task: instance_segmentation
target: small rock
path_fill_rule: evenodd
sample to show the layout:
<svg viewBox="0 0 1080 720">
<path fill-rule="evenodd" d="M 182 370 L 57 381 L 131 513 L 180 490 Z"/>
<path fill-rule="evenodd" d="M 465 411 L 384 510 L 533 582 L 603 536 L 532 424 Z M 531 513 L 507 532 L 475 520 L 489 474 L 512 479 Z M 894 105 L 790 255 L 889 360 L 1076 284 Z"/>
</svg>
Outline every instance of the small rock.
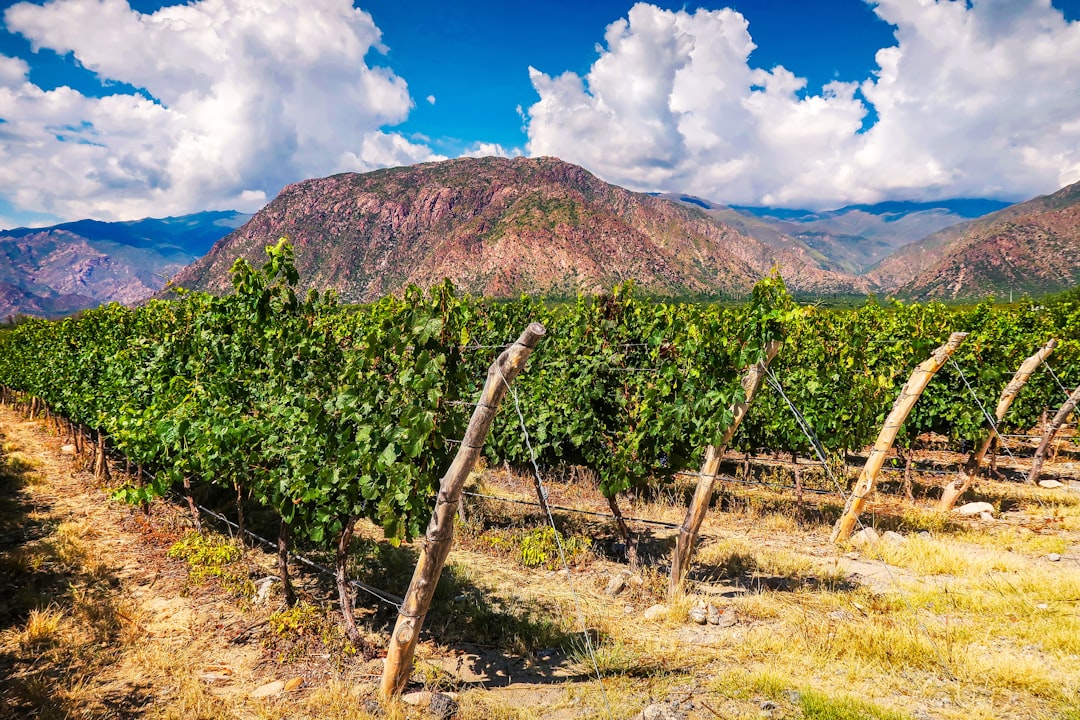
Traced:
<svg viewBox="0 0 1080 720">
<path fill-rule="evenodd" d="M 1036 605 L 1036 608 L 1041 610 L 1045 610 L 1049 609 L 1049 605 L 1046 603 L 1040 603 Z"/>
<path fill-rule="evenodd" d="M 199 677 L 200 681 L 210 685 L 225 684 L 232 681 L 233 677 L 233 673 L 231 669 L 224 667 L 213 667 L 207 669 L 200 673 Z"/>
<path fill-rule="evenodd" d="M 67 454 L 74 454 L 76 451 L 76 446 L 73 444 L 66 444 L 61 447 L 61 452 Z"/>
<path fill-rule="evenodd" d="M 866 527 L 851 537 L 850 544 L 854 547 L 858 548 L 876 544 L 880 539 L 878 533 L 871 527 Z"/>
<path fill-rule="evenodd" d="M 610 597 L 616 596 L 626 588 L 627 584 L 628 572 L 622 571 L 617 573 L 613 574 L 604 591 L 604 594 Z"/>
<path fill-rule="evenodd" d="M 431 698 L 428 708 L 428 712 L 441 720 L 449 720 L 457 714 L 459 707 L 458 703 L 449 694 L 443 693 L 435 693 Z"/>
<path fill-rule="evenodd" d="M 654 621 L 659 620 L 666 616 L 668 609 L 667 605 L 659 604 L 654 604 L 645 610 L 643 614 L 643 618 L 648 621 Z"/>
<path fill-rule="evenodd" d="M 254 603 L 258 605 L 267 603 L 272 586 L 276 578 L 267 576 L 255 582 L 256 591 L 254 599 Z"/>
<path fill-rule="evenodd" d="M 1057 553 L 1050 553 L 1047 557 L 1048 560 L 1052 562 L 1057 562 L 1061 560 L 1061 555 Z"/>
<path fill-rule="evenodd" d="M 251 692 L 250 696 L 253 698 L 263 698 L 278 694 L 285 688 L 285 682 L 278 680 L 262 685 Z"/>
<path fill-rule="evenodd" d="M 639 713 L 632 718 L 632 720 L 684 720 L 686 715 L 678 709 L 676 704 L 668 702 L 650 704 Z"/>
<path fill-rule="evenodd" d="M 627 583 L 635 587 L 642 587 L 644 584 L 644 579 L 640 575 L 632 574 L 627 577 Z"/>
<path fill-rule="evenodd" d="M 736 625 L 738 621 L 734 607 L 728 607 L 718 615 L 715 623 L 710 618 L 710 623 L 718 626 L 719 627 L 730 627 Z"/>
<path fill-rule="evenodd" d="M 297 676 L 285 682 L 283 690 L 286 692 L 292 692 L 302 687 L 305 683 L 304 678 Z"/>
<path fill-rule="evenodd" d="M 844 557 L 851 560 L 855 560 L 859 559 L 860 555 L 857 551 L 850 551 L 852 552 L 844 553 Z"/>
<path fill-rule="evenodd" d="M 1050 479 L 1045 480 L 1038 481 L 1038 485 L 1044 488 L 1054 489 L 1064 487 L 1064 484 L 1056 480 Z"/>
<path fill-rule="evenodd" d="M 918 535 L 922 538 L 927 539 L 931 539 L 932 537 L 931 533 L 927 530 L 923 530 L 918 533 Z"/>
<path fill-rule="evenodd" d="M 788 701 L 796 705 L 800 704 L 802 700 L 802 696 L 800 692 L 795 690 L 785 690 L 784 694 Z"/>
<path fill-rule="evenodd" d="M 848 611 L 844 610 L 838 610 L 828 613 L 828 616 L 831 620 L 839 622 L 845 622 L 854 620 L 854 615 Z"/>
<path fill-rule="evenodd" d="M 776 703 L 767 700 L 761 703 L 760 709 L 764 711 L 769 711 L 777 709 Z"/>
<path fill-rule="evenodd" d="M 634 610 L 634 606 L 633 605 L 628 603 L 624 605 L 624 614 L 633 614 Z"/>
<path fill-rule="evenodd" d="M 719 624 L 721 614 L 718 608 L 710 603 L 706 607 L 707 622 L 713 626 Z"/>
<path fill-rule="evenodd" d="M 992 513 L 994 509 L 990 503 L 984 502 L 973 502 L 954 508 L 954 512 L 962 516 L 972 516 L 979 515 L 984 512 L 988 512 Z"/>
<path fill-rule="evenodd" d="M 414 692 L 406 693 L 401 695 L 401 699 L 404 703 L 419 707 L 426 707 L 430 704 L 433 694 L 431 691 L 415 691 Z"/>
<path fill-rule="evenodd" d="M 901 534 L 897 532 L 893 531 L 887 531 L 882 534 L 882 539 L 885 541 L 899 543 L 903 543 L 907 542 L 907 538 Z"/>
<path fill-rule="evenodd" d="M 699 603 L 690 608 L 688 615 L 689 620 L 697 624 L 703 625 L 707 623 L 707 610 L 704 604 Z"/>
<path fill-rule="evenodd" d="M 995 518 L 993 517 L 992 513 L 987 511 L 988 512 L 982 512 L 979 516 L 982 521 L 987 522 L 995 522 Z"/>
</svg>

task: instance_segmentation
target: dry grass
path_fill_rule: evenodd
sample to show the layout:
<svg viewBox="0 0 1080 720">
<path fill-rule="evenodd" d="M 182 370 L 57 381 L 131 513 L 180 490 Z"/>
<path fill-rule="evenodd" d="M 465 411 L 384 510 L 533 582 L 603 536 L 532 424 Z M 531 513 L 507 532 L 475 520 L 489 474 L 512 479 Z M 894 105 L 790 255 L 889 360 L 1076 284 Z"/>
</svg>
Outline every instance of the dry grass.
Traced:
<svg viewBox="0 0 1080 720">
<path fill-rule="evenodd" d="M 871 584 L 845 570 L 844 551 L 824 542 L 837 507 L 794 503 L 792 497 L 754 489 L 724 487 L 722 506 L 711 511 L 695 561 L 694 582 L 655 620 L 644 620 L 645 608 L 665 600 L 668 530 L 649 530 L 650 551 L 634 582 L 614 598 L 603 593 L 612 575 L 626 568 L 602 550 L 614 535 L 610 523 L 565 518 L 565 532 L 595 536 L 594 549 L 573 568 L 573 590 L 561 570 L 524 567 L 517 552 L 494 549 L 485 537 L 522 538 L 541 525 L 533 508 L 469 500 L 468 517 L 425 625 L 432 634 L 418 647 L 414 682 L 430 690 L 457 690 L 461 717 L 494 720 L 630 717 L 655 700 L 693 701 L 692 718 L 761 718 L 764 706 L 775 717 L 833 720 L 1080 718 L 1080 565 L 1074 560 L 1080 538 L 1080 494 L 985 481 L 977 492 L 1006 513 L 992 526 L 944 516 L 925 503 L 879 502 L 871 522 L 906 533 L 908 540 L 863 551 L 860 566 L 889 564 L 888 583 Z M 45 717 L 65 717 L 101 707 L 102 684 L 141 677 L 151 684 L 152 718 L 326 718 L 349 720 L 422 718 L 423 711 L 398 701 L 381 702 L 375 697 L 377 669 L 322 641 L 234 647 L 215 627 L 271 615 L 211 584 L 193 584 L 180 564 L 172 583 L 154 581 L 153 592 L 190 612 L 169 633 L 116 583 L 115 563 L 97 548 L 115 538 L 105 524 L 83 517 L 62 517 L 37 505 L 24 516 L 50 531 L 2 554 L 3 571 L 64 578 L 56 602 L 27 605 L 21 621 L 0 634 L 0 653 L 36 651 L 41 662 L 71 669 L 62 679 L 23 672 L 19 695 Z M 399 593 L 409 577 L 413 549 L 377 546 L 375 530 L 356 561 L 360 578 Z M 441 663 L 456 652 L 478 653 L 493 673 L 484 686 L 465 684 Z M 734 609 L 738 622 L 732 628 L 688 624 L 687 611 L 701 599 Z M 678 522 L 684 512 L 676 492 L 660 491 L 655 502 L 623 505 L 632 514 Z M 607 511 L 596 492 L 568 479 L 554 490 L 558 503 Z M 257 701 L 248 694 L 261 683 L 300 674 L 310 679 L 301 691 Z M 333 617 L 333 594 L 309 597 L 310 634 L 323 636 Z M 517 477 L 515 486 L 487 478 L 473 479 L 486 489 L 531 501 L 531 480 Z M 51 468 L 8 438 L 8 452 L 24 452 L 18 473 L 40 478 Z M 199 679 L 199 669 L 219 662 L 235 670 L 231 683 L 212 687 Z M 365 631 L 379 644 L 393 615 L 368 611 Z M 207 545 L 188 541 L 205 562 L 228 550 L 221 538 Z M 529 673 L 553 670 L 538 659 L 541 649 L 554 649 L 559 676 L 539 679 Z M 581 617 L 591 635 L 600 682 L 580 631 Z M 47 485 L 26 483 L 22 491 L 58 494 Z M 719 597 L 715 588 L 742 587 L 742 592 Z M 1065 557 L 1056 564 L 1046 558 L 1053 552 Z"/>
</svg>

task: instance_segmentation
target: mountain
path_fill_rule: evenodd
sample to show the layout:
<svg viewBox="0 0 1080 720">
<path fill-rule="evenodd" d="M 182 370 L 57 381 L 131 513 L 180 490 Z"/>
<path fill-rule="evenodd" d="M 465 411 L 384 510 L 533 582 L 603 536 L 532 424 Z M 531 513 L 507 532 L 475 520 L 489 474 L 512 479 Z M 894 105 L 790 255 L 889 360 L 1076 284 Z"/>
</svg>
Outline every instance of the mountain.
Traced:
<svg viewBox="0 0 1080 720">
<path fill-rule="evenodd" d="M 230 287 L 228 270 L 238 255 L 257 265 L 264 260 L 264 247 L 285 236 L 293 242 L 302 282 L 309 287 L 334 288 L 346 302 L 367 301 L 414 283 L 425 287 L 449 277 L 458 287 L 478 294 L 507 297 L 525 292 L 558 296 L 604 289 L 631 278 L 647 292 L 663 295 L 744 293 L 776 263 L 793 291 L 820 294 L 865 292 L 864 281 L 824 269 L 799 243 L 777 249 L 709 216 L 707 210 L 631 191 L 603 182 L 582 168 L 554 158 L 460 158 L 454 160 L 308 180 L 287 186 L 272 202 L 174 279 L 179 286 L 225 293 Z"/>
<path fill-rule="evenodd" d="M 981 199 L 957 199 L 931 202 L 892 201 L 868 205 L 852 205 L 825 212 L 734 206 L 731 210 L 752 218 L 772 229 L 806 245 L 809 249 L 825 257 L 832 268 L 855 274 L 862 274 L 897 250 L 936 231 L 1009 206 L 1006 202 Z"/>
<path fill-rule="evenodd" d="M 1013 205 L 985 216 L 946 228 L 902 249 L 883 261 L 867 275 L 874 284 L 898 295 L 918 299 L 958 299 L 984 297 L 992 294 L 1003 298 L 1014 292 L 1036 295 L 1070 289 L 1080 283 L 1080 182 L 1051 194 Z"/>
<path fill-rule="evenodd" d="M 0 317 L 21 313 L 48 316 L 62 315 L 108 302 L 132 303 L 144 299 L 160 289 L 167 279 L 207 251 L 215 242 L 251 216 L 226 210 L 170 218 L 117 222 L 82 220 L 44 228 L 19 228 L 0 232 Z"/>
</svg>

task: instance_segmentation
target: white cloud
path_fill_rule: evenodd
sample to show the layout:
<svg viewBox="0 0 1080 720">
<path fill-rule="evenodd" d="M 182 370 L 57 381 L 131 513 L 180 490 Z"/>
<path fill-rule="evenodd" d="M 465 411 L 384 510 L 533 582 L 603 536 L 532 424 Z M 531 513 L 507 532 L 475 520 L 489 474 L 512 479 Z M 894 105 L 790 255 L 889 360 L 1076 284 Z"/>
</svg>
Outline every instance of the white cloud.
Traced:
<svg viewBox="0 0 1080 720">
<path fill-rule="evenodd" d="M 520 148 L 510 148 L 508 149 L 497 143 L 483 142 L 477 142 L 467 147 L 465 151 L 461 153 L 460 157 L 474 157 L 476 158 L 492 156 L 506 158 L 520 157 L 523 153 Z"/>
<path fill-rule="evenodd" d="M 346 0 L 201 0 L 140 15 L 123 0 L 55 0 L 43 6 L 20 2 L 3 14 L 7 29 L 25 35 L 35 47 L 67 53 L 106 82 L 123 82 L 141 89 L 141 93 L 92 98 L 65 87 L 46 92 L 27 81 L 24 61 L 0 56 L 0 134 L 9 141 L 0 143 L 0 188 L 18 188 L 8 199 L 15 207 L 67 217 L 123 218 L 229 207 L 253 211 L 290 181 L 344 169 L 365 169 L 437 158 L 428 148 L 382 129 L 404 120 L 413 106 L 405 81 L 386 68 L 371 67 L 364 61 L 368 51 L 382 51 L 380 32 L 369 15 Z"/>
<path fill-rule="evenodd" d="M 427 95 L 426 100 L 429 104 L 433 105 L 436 103 L 436 99 L 434 95 Z"/>
<path fill-rule="evenodd" d="M 643 189 L 680 190 L 726 202 L 824 206 L 898 198 L 977 196 L 1025 197 L 1080 179 L 1080 23 L 1067 24 L 1047 0 L 975 0 L 971 3 L 927 0 L 879 0 L 875 12 L 896 27 L 897 46 L 879 50 L 877 76 L 854 82 L 833 82 L 805 93 L 805 81 L 784 67 L 754 68 L 749 59 L 754 46 L 746 19 L 731 9 L 670 12 L 641 2 L 607 28 L 600 56 L 584 78 L 573 73 L 551 76 L 530 68 L 532 82 L 541 99 L 526 110 L 529 154 L 551 154 L 584 165 L 611 181 Z M 867 109 L 858 91 L 873 105 L 879 119 L 868 132 L 860 132 Z"/>
</svg>

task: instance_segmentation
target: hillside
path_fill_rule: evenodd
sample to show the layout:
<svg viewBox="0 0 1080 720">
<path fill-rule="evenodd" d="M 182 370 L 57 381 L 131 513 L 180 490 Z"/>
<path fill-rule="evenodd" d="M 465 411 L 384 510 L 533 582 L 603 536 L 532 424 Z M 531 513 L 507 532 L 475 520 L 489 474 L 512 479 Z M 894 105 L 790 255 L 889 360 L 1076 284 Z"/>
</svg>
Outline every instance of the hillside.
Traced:
<svg viewBox="0 0 1080 720">
<path fill-rule="evenodd" d="M 176 285 L 224 293 L 229 287 L 228 270 L 237 256 L 260 264 L 265 246 L 285 236 L 294 243 L 302 281 L 306 286 L 336 289 L 344 301 L 367 301 L 412 283 L 427 286 L 447 278 L 469 292 L 502 297 L 533 293 L 563 296 L 607 288 L 632 278 L 647 292 L 663 295 L 744 293 L 776 263 L 794 291 L 817 294 L 863 292 L 867 286 L 860 280 L 823 269 L 805 247 L 772 248 L 711 217 L 703 210 L 604 183 L 585 170 L 554 158 L 463 158 L 455 160 L 302 181 L 287 187 L 270 204 L 175 278 Z"/>
<path fill-rule="evenodd" d="M 1005 298 L 1012 292 L 1036 295 L 1068 289 L 1080 283 L 1080 182 L 1053 193 L 1011 206 L 977 219 L 946 228 L 900 250 L 884 260 L 868 274 L 869 281 L 885 290 L 902 296 L 923 299 L 961 299 L 994 295 Z"/>
<path fill-rule="evenodd" d="M 214 242 L 250 216 L 233 212 L 206 212 L 187 216 L 122 222 L 84 220 L 43 228 L 20 228 L 0 233 L 0 317 L 21 313 L 46 316 L 62 315 L 108 302 L 132 303 L 144 299 L 160 289 L 169 277 L 206 252 Z"/>
</svg>

